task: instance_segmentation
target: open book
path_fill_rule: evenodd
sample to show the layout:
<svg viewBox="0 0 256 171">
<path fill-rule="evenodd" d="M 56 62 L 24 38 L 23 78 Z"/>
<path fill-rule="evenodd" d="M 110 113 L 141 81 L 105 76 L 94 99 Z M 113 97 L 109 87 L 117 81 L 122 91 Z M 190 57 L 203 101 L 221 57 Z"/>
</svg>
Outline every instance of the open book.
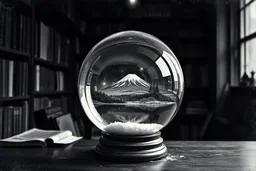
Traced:
<svg viewBox="0 0 256 171">
<path fill-rule="evenodd" d="M 43 130 L 35 128 L 34 128 L 20 134 L 4 139 L 0 140 L 0 146 L 37 146 L 44 147 L 52 145 L 63 145 L 70 144 L 79 140 L 83 138 L 81 137 L 79 137 L 73 136 L 71 131 L 67 130 L 67 131 L 47 130 Z"/>
</svg>

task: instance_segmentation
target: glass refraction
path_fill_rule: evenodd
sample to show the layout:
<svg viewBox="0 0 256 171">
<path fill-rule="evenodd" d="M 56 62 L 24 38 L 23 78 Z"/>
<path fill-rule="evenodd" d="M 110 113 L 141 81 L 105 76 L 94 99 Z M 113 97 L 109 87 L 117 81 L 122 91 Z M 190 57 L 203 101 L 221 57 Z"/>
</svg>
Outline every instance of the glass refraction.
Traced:
<svg viewBox="0 0 256 171">
<path fill-rule="evenodd" d="M 124 31 L 109 36 L 101 41 L 92 48 L 83 61 L 79 74 L 78 81 L 78 87 L 79 97 L 84 111 L 89 119 L 100 129 L 110 134 L 127 135 L 145 135 L 154 133 L 159 131 L 171 121 L 179 109 L 183 97 L 184 89 L 184 79 L 181 67 L 173 52 L 159 39 L 149 34 L 137 31 Z"/>
</svg>

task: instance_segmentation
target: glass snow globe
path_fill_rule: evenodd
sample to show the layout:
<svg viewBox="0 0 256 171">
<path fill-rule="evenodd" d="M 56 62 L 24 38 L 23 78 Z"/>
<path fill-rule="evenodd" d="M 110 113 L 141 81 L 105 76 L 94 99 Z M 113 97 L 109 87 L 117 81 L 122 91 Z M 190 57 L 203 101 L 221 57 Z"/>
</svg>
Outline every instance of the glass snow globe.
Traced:
<svg viewBox="0 0 256 171">
<path fill-rule="evenodd" d="M 167 155 L 167 150 L 160 135 L 160 130 L 166 126 L 175 116 L 181 104 L 184 91 L 184 79 L 181 67 L 177 59 L 174 54 L 167 45 L 157 38 L 147 33 L 136 31 L 123 31 L 109 36 L 98 43 L 92 48 L 83 61 L 79 74 L 78 81 L 78 91 L 81 104 L 85 113 L 92 123 L 102 131 L 102 135 L 95 150 L 100 157 L 127 162 L 136 162 L 154 160 L 162 158 Z"/>
</svg>

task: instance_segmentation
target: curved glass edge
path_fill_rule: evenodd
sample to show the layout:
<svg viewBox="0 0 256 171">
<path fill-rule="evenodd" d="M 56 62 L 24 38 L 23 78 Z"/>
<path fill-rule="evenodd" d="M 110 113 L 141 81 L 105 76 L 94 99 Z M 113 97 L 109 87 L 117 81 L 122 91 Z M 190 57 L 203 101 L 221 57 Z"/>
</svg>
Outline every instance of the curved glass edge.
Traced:
<svg viewBox="0 0 256 171">
<path fill-rule="evenodd" d="M 139 39 L 146 44 L 151 42 L 146 42 L 149 40 L 153 41 L 153 40 L 162 45 L 161 47 L 160 47 L 154 43 L 154 45 L 159 47 L 160 49 L 164 49 L 162 55 L 171 67 L 172 66 L 174 71 L 176 71 L 176 76 L 181 78 L 177 78 L 180 82 L 177 87 L 178 92 L 176 93 L 179 98 L 179 102 L 177 104 L 177 108 L 170 118 L 163 126 L 159 131 L 168 125 L 171 121 L 176 115 L 179 110 L 184 94 L 184 77 L 182 69 L 179 62 L 177 58 L 171 49 L 162 41 L 156 37 L 147 33 L 142 32 L 138 31 L 128 30 L 130 31 L 125 31 L 113 34 L 108 36 L 97 43 L 89 52 L 86 56 L 81 66 L 78 77 L 78 92 L 81 104 L 87 116 L 92 122 L 93 124 L 103 131 L 104 131 L 104 127 L 100 127 L 96 122 L 101 122 L 104 126 L 108 125 L 101 119 L 99 114 L 94 106 L 91 98 L 86 98 L 85 93 L 85 89 L 87 94 L 90 96 L 91 92 L 90 91 L 90 86 L 84 86 L 86 82 L 87 76 L 90 68 L 89 64 L 91 60 L 96 60 L 94 59 L 90 59 L 89 56 L 94 56 L 105 48 L 111 46 L 122 43 L 133 42 L 137 42 L 134 39 L 137 35 L 142 36 L 146 40 Z M 127 37 L 125 40 L 122 36 L 122 39 L 120 43 L 120 39 L 115 39 L 122 35 L 126 35 Z M 97 47 L 99 50 L 95 51 Z M 180 76 L 177 72 L 181 73 Z M 89 101 L 86 99 L 90 99 Z"/>
</svg>

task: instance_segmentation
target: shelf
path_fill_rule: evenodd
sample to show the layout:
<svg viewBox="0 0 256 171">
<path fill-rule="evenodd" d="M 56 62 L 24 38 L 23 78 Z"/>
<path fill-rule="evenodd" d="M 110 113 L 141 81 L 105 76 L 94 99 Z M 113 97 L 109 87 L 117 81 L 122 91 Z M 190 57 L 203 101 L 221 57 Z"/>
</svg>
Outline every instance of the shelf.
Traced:
<svg viewBox="0 0 256 171">
<path fill-rule="evenodd" d="M 10 60 L 8 59 L 12 60 L 27 61 L 28 61 L 29 57 L 30 59 L 30 54 L 29 54 L 22 52 L 19 51 L 14 49 L 4 47 L 0 46 L 0 54 L 1 54 L 0 58 L 4 58 Z"/>
<path fill-rule="evenodd" d="M 70 93 L 70 91 L 43 91 L 37 92 L 38 91 L 34 92 L 34 96 L 36 97 L 49 96 L 55 96 L 66 95 Z"/>
<path fill-rule="evenodd" d="M 49 61 L 37 58 L 34 59 L 35 64 L 41 65 L 46 67 L 50 67 L 50 68 L 52 67 L 56 69 L 63 70 L 69 69 L 68 68 L 68 66 L 63 64 L 59 64 Z"/>
<path fill-rule="evenodd" d="M 0 97 L 0 102 L 7 102 L 20 101 L 29 100 L 29 96 L 17 96 L 15 97 Z"/>
</svg>

